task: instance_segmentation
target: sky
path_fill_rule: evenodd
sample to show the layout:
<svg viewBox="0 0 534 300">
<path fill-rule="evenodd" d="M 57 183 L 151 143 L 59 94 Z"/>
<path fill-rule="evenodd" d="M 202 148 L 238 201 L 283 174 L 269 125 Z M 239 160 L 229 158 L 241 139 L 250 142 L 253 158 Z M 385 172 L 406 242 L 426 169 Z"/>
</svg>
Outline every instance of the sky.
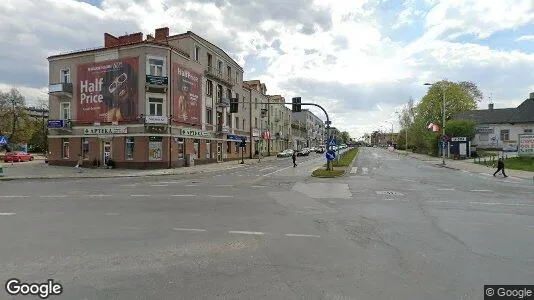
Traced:
<svg viewBox="0 0 534 300">
<path fill-rule="evenodd" d="M 304 102 L 316 103 L 326 108 L 334 127 L 348 131 L 354 139 L 376 130 L 390 131 L 393 123 L 394 131 L 400 129 L 396 115 L 411 96 L 417 103 L 429 88 L 424 83 L 442 80 L 474 82 L 485 95 L 478 107 L 485 108 L 491 100 L 497 108 L 516 107 L 534 91 L 534 1 L 530 0 L 241 0 L 85 0 L 1 0 L 0 8 L 0 89 L 7 90 L 12 87 L 20 89 L 30 105 L 47 98 L 48 74 L 48 56 L 66 51 L 103 46 L 104 32 L 118 36 L 127 33 L 142 32 L 146 35 L 161 27 L 169 27 L 172 35 L 190 30 L 214 43 L 224 50 L 243 67 L 245 80 L 258 79 L 265 83 L 269 94 L 282 94 L 289 102 L 292 97 L 301 96 Z M 311 110 L 324 120 L 321 110 Z"/>
</svg>

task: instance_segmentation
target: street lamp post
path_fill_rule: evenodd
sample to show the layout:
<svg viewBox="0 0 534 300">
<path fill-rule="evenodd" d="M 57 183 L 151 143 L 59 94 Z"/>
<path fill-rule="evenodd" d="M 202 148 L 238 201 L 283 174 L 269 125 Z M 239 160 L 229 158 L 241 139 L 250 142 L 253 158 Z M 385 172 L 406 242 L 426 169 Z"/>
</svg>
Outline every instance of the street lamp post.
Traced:
<svg viewBox="0 0 534 300">
<path fill-rule="evenodd" d="M 390 124 L 391 124 L 391 137 L 390 139 L 391 145 L 393 148 L 393 122 L 388 121 L 384 121 L 386 122 Z"/>
<path fill-rule="evenodd" d="M 442 109 L 442 144 L 442 164 L 446 166 L 445 159 L 445 146 L 444 148 L 445 142 L 445 118 L 446 120 L 445 113 L 446 113 L 445 108 L 446 99 L 445 97 L 445 93 L 441 84 L 437 83 L 442 95 L 443 108 Z M 432 86 L 436 85 L 436 83 L 432 84 L 430 83 L 426 83 L 423 85 Z"/>
</svg>

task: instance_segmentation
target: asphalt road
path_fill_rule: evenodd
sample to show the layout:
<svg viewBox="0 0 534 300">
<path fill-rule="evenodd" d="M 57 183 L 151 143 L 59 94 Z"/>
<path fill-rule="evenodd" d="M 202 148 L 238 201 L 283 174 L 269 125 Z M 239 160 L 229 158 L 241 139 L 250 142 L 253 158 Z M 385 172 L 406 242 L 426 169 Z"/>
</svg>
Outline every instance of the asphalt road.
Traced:
<svg viewBox="0 0 534 300">
<path fill-rule="evenodd" d="M 312 170 L 323 163 L 322 154 L 298 159 L 298 167 L 293 168 L 290 157 L 230 171 L 198 175 L 160 177 L 0 182 L 0 281 L 14 277 L 26 282 L 43 282 L 50 278 L 62 284 L 65 293 L 53 299 L 483 299 L 483 284 L 532 284 L 534 277 L 534 187 L 531 181 L 474 174 L 431 166 L 381 149 L 363 148 L 351 175 L 336 179 L 317 179 L 308 177 Z M 35 297 L 12 297 L 0 290 L 0 299 L 39 299 Z"/>
</svg>

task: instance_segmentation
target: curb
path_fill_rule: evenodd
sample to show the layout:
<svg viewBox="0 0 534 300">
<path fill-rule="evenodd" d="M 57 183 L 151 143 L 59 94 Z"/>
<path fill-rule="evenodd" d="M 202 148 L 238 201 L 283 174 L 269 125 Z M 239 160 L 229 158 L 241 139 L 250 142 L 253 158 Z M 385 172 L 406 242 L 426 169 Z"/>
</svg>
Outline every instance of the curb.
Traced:
<svg viewBox="0 0 534 300">
<path fill-rule="evenodd" d="M 347 176 L 347 171 L 348 171 L 350 167 L 351 170 L 353 166 L 360 153 L 360 152 L 359 148 L 354 158 L 353 157 L 353 161 L 345 168 L 345 171 L 343 175 L 341 176 L 343 177 Z"/>
</svg>

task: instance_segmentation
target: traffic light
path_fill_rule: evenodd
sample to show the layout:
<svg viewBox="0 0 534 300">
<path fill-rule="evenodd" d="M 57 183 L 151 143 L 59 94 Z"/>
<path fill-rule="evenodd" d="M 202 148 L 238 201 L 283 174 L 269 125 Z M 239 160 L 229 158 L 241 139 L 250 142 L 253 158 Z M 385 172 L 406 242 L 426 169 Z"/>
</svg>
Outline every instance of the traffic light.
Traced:
<svg viewBox="0 0 534 300">
<path fill-rule="evenodd" d="M 238 111 L 238 106 L 239 108 L 238 102 L 238 98 L 231 98 L 230 101 L 230 113 L 237 113 Z"/>
<path fill-rule="evenodd" d="M 301 107 L 300 102 L 301 104 L 301 97 L 293 97 L 292 100 L 292 112 L 299 112 L 301 111 Z"/>
<path fill-rule="evenodd" d="M 240 145 L 240 147 L 244 148 L 245 146 L 246 148 L 246 140 L 244 139 L 242 139 Z"/>
</svg>

